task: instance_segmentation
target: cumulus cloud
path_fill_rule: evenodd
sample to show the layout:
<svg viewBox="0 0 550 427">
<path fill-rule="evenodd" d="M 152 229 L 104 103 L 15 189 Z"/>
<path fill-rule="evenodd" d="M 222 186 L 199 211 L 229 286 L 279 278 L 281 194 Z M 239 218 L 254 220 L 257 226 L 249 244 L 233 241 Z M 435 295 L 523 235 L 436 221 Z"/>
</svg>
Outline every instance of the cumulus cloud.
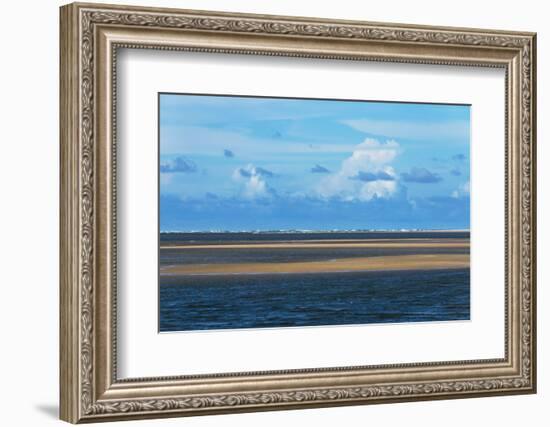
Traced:
<svg viewBox="0 0 550 427">
<path fill-rule="evenodd" d="M 274 175 L 274 173 L 268 170 L 261 167 L 256 167 L 253 169 L 254 173 L 255 174 L 264 177 L 273 177 Z"/>
<path fill-rule="evenodd" d="M 224 149 L 223 151 L 224 157 L 229 158 L 233 158 L 234 156 L 234 155 L 233 151 L 232 151 L 228 149 Z"/>
<path fill-rule="evenodd" d="M 405 182 L 418 183 L 436 183 L 441 181 L 443 179 L 439 175 L 431 172 L 425 168 L 412 167 L 409 172 L 400 173 L 402 178 Z"/>
<path fill-rule="evenodd" d="M 197 171 L 197 167 L 195 163 L 189 159 L 182 156 L 179 156 L 170 161 L 166 163 L 160 163 L 160 173 L 193 173 Z"/>
<path fill-rule="evenodd" d="M 396 141 L 390 140 L 383 142 L 367 137 L 362 143 L 355 146 L 353 154 L 342 162 L 340 170 L 328 176 L 320 183 L 319 194 L 324 198 L 336 197 L 347 201 L 355 200 L 366 201 L 376 198 L 388 198 L 397 191 L 396 173 L 390 164 L 399 153 L 400 146 Z"/>
<path fill-rule="evenodd" d="M 269 178 L 274 177 L 274 173 L 264 168 L 260 167 L 256 167 L 252 165 L 248 165 L 244 168 L 240 168 L 236 169 L 236 173 L 238 173 L 241 177 L 245 178 L 249 178 L 253 176 L 259 176 L 265 178 Z"/>
<path fill-rule="evenodd" d="M 252 176 L 252 172 L 247 169 L 243 168 L 238 168 L 235 172 L 235 174 L 237 174 L 241 177 L 245 178 L 249 178 Z"/>
<path fill-rule="evenodd" d="M 248 199 L 262 198 L 275 196 L 276 194 L 275 190 L 267 184 L 265 178 L 270 178 L 274 176 L 273 172 L 261 167 L 257 167 L 251 164 L 250 164 L 245 167 L 236 169 L 233 174 L 233 179 L 238 182 L 242 183 L 243 186 L 242 191 L 242 196 Z"/>
<path fill-rule="evenodd" d="M 395 177 L 384 171 L 379 171 L 375 173 L 369 172 L 359 171 L 356 175 L 349 178 L 349 179 L 362 181 L 365 182 L 371 182 L 380 180 L 381 181 L 394 181 Z"/>
<path fill-rule="evenodd" d="M 267 183 L 258 176 L 251 176 L 249 180 L 245 184 L 244 196 L 247 198 L 251 198 L 264 197 L 272 193 L 270 187 L 268 187 Z"/>
<path fill-rule="evenodd" d="M 380 165 L 389 163 L 394 160 L 398 153 L 399 145 L 395 140 L 389 140 L 384 143 L 382 143 L 375 139 L 367 138 L 361 144 L 357 145 L 351 157 L 345 160 L 345 167 L 352 168 L 356 168 L 364 164 L 375 165 Z"/>
<path fill-rule="evenodd" d="M 311 173 L 330 173 L 330 170 L 318 164 L 315 165 L 315 166 L 311 168 Z"/>
</svg>

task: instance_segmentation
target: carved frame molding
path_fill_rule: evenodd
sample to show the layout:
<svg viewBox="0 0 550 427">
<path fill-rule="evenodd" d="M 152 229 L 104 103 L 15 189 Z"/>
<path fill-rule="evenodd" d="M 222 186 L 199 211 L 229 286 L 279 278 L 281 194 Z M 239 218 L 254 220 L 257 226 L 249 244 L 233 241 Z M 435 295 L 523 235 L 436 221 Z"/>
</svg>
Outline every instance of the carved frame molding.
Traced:
<svg viewBox="0 0 550 427">
<path fill-rule="evenodd" d="M 71 4 L 61 8 L 61 369 L 61 419 L 74 422 L 337 405 L 476 396 L 506 393 L 534 393 L 536 378 L 535 303 L 535 34 L 313 19 L 84 4 Z M 343 59 L 502 67 L 507 71 L 507 182 L 507 257 L 506 356 L 504 360 L 474 361 L 375 367 L 357 367 L 295 371 L 230 374 L 188 378 L 155 378 L 121 381 L 116 378 L 116 187 L 113 176 L 116 170 L 115 132 L 116 128 L 116 50 L 121 47 Z M 193 386 L 202 382 L 210 387 L 208 392 L 194 392 Z M 265 378 L 273 378 L 271 386 L 260 385 Z M 284 385 L 290 379 L 302 385 Z"/>
</svg>

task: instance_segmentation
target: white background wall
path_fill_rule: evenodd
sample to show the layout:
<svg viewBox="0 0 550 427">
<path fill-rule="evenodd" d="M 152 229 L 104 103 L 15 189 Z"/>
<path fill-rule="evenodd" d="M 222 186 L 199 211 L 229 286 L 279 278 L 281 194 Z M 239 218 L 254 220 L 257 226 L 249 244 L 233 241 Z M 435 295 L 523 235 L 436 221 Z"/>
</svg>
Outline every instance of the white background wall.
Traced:
<svg viewBox="0 0 550 427">
<path fill-rule="evenodd" d="M 28 1 L 6 2 L 2 5 L 0 88 L 0 174 L 1 178 L 0 237 L 0 399 L 1 403 L 0 424 L 8 426 L 44 426 L 57 424 L 58 380 L 58 74 L 58 6 L 63 4 L 56 0 Z M 535 426 L 547 425 L 550 402 L 550 381 L 549 370 L 550 338 L 547 331 L 550 320 L 550 293 L 547 289 L 550 271 L 546 260 L 550 255 L 550 222 L 550 204 L 548 194 L 550 151 L 546 143 L 550 130 L 543 118 L 550 115 L 550 93 L 546 76 L 550 75 L 550 30 L 543 2 L 533 0 L 484 2 L 469 0 L 459 2 L 415 1 L 364 2 L 355 0 L 321 1 L 289 0 L 258 1 L 234 0 L 163 0 L 158 2 L 133 0 L 133 4 L 188 8 L 393 22 L 538 31 L 538 114 L 539 262 L 538 281 L 539 319 L 538 323 L 539 391 L 538 395 L 483 398 L 459 400 L 201 417 L 196 418 L 130 422 L 123 425 L 251 426 L 308 425 L 382 425 L 395 426 L 404 423 L 414 426 L 480 426 L 484 423 L 502 426 L 522 425 Z"/>
</svg>

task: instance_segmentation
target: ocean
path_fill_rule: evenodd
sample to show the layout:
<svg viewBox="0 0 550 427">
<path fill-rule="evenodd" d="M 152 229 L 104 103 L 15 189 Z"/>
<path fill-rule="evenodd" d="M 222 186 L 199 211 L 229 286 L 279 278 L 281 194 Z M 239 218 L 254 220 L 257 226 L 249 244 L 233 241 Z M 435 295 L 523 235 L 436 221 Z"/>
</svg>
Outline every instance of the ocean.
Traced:
<svg viewBox="0 0 550 427">
<path fill-rule="evenodd" d="M 162 233 L 160 237 L 159 294 L 159 332 L 256 328 L 268 328 L 464 320 L 470 319 L 470 268 L 441 268 L 402 270 L 272 273 L 250 272 L 205 274 L 172 274 L 164 272 L 171 266 L 222 265 L 269 263 L 329 263 L 342 258 L 363 258 L 422 254 L 438 256 L 448 254 L 469 254 L 469 245 L 448 245 L 455 242 L 469 242 L 469 232 L 340 232 L 301 233 Z M 346 244 L 360 242 L 381 243 L 379 247 L 358 247 Z M 315 244 L 293 247 L 298 242 Z M 424 247 L 417 243 L 430 243 Z"/>
</svg>

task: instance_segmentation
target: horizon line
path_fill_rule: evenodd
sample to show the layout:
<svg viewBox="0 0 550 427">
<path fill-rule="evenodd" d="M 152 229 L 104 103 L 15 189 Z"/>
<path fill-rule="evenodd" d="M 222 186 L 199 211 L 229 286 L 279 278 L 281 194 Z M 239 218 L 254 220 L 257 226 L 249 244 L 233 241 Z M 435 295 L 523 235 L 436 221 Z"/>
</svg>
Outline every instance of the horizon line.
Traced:
<svg viewBox="0 0 550 427">
<path fill-rule="evenodd" d="M 410 229 L 331 229 L 333 230 L 319 229 L 310 230 L 302 229 L 289 229 L 267 230 L 255 229 L 257 230 L 161 230 L 159 234 L 182 233 L 330 233 L 353 232 L 470 232 L 470 228 L 459 229 L 461 228 L 437 229 L 432 229 L 412 228 Z"/>
</svg>

